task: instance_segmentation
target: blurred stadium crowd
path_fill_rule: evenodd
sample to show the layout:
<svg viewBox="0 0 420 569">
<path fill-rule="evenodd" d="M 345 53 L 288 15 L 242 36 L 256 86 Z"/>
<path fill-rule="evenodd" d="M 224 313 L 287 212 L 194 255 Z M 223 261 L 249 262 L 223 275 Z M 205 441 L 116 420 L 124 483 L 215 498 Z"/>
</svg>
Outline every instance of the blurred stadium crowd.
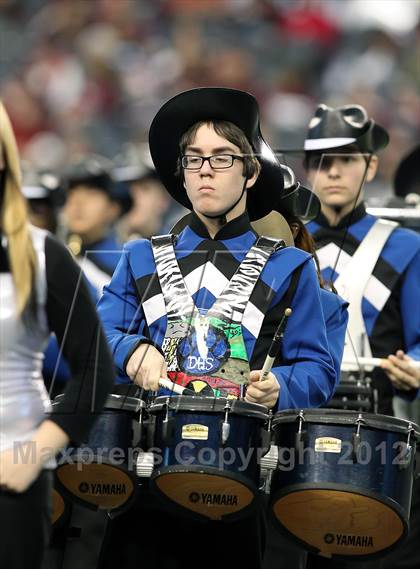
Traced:
<svg viewBox="0 0 420 569">
<path fill-rule="evenodd" d="M 418 62 L 420 31 L 417 2 L 408 0 L 101 0 L 0 0 L 0 95 L 12 119 L 23 159 L 31 169 L 61 171 L 72 161 L 93 153 L 121 162 L 121 153 L 127 142 L 139 148 L 145 143 L 150 120 L 164 101 L 180 91 L 197 86 L 227 86 L 251 91 L 262 104 L 263 131 L 273 148 L 295 148 L 301 146 L 307 124 L 317 104 L 323 102 L 332 105 L 358 103 L 390 131 L 391 143 L 382 156 L 379 175 L 371 192 L 371 199 L 378 204 L 391 192 L 392 180 L 399 161 L 415 145 L 420 121 L 419 67 Z"/>
</svg>

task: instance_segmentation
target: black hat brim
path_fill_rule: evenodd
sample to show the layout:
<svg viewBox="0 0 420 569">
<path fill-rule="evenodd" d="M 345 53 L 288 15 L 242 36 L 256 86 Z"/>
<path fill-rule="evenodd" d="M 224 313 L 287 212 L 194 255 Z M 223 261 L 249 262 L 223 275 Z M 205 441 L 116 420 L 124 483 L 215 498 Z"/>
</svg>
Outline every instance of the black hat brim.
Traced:
<svg viewBox="0 0 420 569">
<path fill-rule="evenodd" d="M 179 94 L 168 101 L 159 111 L 152 122 L 149 133 L 150 152 L 158 175 L 169 193 L 176 201 L 188 209 L 192 209 L 192 204 L 188 198 L 181 178 L 176 176 L 177 165 L 180 152 L 179 143 L 182 136 L 195 123 L 205 120 L 222 120 L 231 122 L 242 130 L 250 143 L 257 158 L 261 165 L 261 172 L 253 187 L 247 193 L 247 208 L 250 219 L 254 220 L 263 217 L 273 209 L 274 197 L 283 190 L 283 180 L 279 163 L 274 154 L 265 142 L 260 131 L 258 106 L 254 97 L 248 93 L 232 89 L 214 87 L 193 89 Z"/>
<path fill-rule="evenodd" d="M 276 153 L 281 154 L 289 154 L 304 155 L 310 153 L 325 153 L 332 152 L 336 149 L 343 149 L 348 146 L 353 145 L 357 146 L 362 153 L 374 153 L 380 151 L 388 145 L 389 141 L 389 136 L 387 131 L 381 126 L 372 121 L 372 125 L 371 129 L 367 131 L 360 136 L 346 137 L 334 136 L 335 133 L 325 133 L 326 136 L 318 139 L 310 138 L 305 139 L 303 148 L 276 149 Z"/>
</svg>

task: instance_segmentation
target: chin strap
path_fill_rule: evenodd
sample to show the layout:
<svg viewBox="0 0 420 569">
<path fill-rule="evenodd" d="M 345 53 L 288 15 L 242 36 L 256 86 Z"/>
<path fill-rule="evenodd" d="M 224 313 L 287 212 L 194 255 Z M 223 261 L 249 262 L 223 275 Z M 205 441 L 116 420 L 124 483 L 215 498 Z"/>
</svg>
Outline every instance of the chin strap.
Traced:
<svg viewBox="0 0 420 569">
<path fill-rule="evenodd" d="M 204 213 L 200 214 L 206 217 L 206 218 L 213 219 L 220 219 L 220 220 L 223 225 L 226 224 L 226 216 L 229 212 L 233 210 L 243 197 L 244 193 L 246 190 L 246 185 L 249 177 L 245 177 L 245 179 L 242 190 L 241 194 L 237 200 L 226 210 L 223 213 L 215 215 L 209 215 Z"/>
</svg>

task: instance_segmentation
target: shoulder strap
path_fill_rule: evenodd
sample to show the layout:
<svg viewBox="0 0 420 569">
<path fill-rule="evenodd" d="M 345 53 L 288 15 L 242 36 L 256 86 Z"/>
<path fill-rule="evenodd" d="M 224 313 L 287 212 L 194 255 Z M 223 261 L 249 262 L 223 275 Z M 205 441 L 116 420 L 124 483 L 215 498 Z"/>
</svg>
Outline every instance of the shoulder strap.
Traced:
<svg viewBox="0 0 420 569">
<path fill-rule="evenodd" d="M 398 225 L 396 222 L 386 220 L 378 219 L 371 228 L 344 269 L 334 283 L 334 285 L 340 295 L 351 303 L 357 301 L 361 302 L 364 290 L 383 249 L 390 235 Z"/>
<path fill-rule="evenodd" d="M 278 240 L 267 237 L 258 237 L 254 245 L 250 248 L 245 257 L 237 269 L 234 275 L 208 312 L 208 315 L 225 319 L 233 323 L 238 324 L 242 322 L 243 316 L 248 302 L 256 284 L 263 270 L 272 254 L 279 249 L 285 247 L 284 240 Z"/>
<path fill-rule="evenodd" d="M 170 234 L 150 238 L 157 272 L 165 304 L 167 314 L 168 322 L 176 321 L 183 317 L 191 317 L 195 309 L 194 303 L 188 291 L 177 260 L 174 249 L 174 244 L 176 241 L 176 235 Z"/>
<path fill-rule="evenodd" d="M 290 282 L 289 286 L 285 294 L 281 300 L 279 304 L 280 309 L 280 313 L 283 314 L 285 309 L 291 307 L 293 300 L 299 281 L 301 273 L 303 269 L 304 264 L 301 264 L 293 271 Z"/>
<path fill-rule="evenodd" d="M 365 288 L 384 247 L 389 237 L 399 224 L 387 220 L 377 219 L 346 266 L 334 283 L 337 292 L 350 303 L 348 308 L 349 316 L 343 360 L 352 360 L 360 356 L 371 356 L 371 350 L 362 313 L 362 301 Z"/>
</svg>

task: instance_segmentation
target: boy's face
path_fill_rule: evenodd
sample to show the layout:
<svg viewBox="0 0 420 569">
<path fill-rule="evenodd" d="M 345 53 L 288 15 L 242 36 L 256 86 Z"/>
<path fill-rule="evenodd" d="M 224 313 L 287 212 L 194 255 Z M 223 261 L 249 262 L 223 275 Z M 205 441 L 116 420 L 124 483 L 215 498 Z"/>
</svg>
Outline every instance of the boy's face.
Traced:
<svg viewBox="0 0 420 569">
<path fill-rule="evenodd" d="M 70 190 L 66 202 L 64 209 L 67 224 L 70 232 L 75 233 L 82 236 L 97 232 L 108 227 L 108 225 L 114 221 L 118 212 L 118 208 L 103 191 L 90 188 L 80 185 Z"/>
<path fill-rule="evenodd" d="M 245 180 L 243 173 L 244 165 L 242 160 L 234 160 L 231 167 L 221 170 L 214 170 L 206 160 L 199 170 L 184 170 L 184 186 L 195 212 L 215 216 L 222 214 L 240 197 Z M 186 148 L 185 153 L 189 155 L 206 156 L 221 154 L 242 155 L 240 149 L 235 145 L 217 134 L 211 125 L 204 124 L 198 129 L 195 137 L 191 144 Z M 246 203 L 246 191 L 235 210 L 238 215 L 245 211 Z M 250 188 L 255 182 L 258 176 L 254 175 L 247 182 L 246 187 Z"/>
<path fill-rule="evenodd" d="M 376 155 L 370 156 L 352 151 L 348 151 L 342 150 L 326 151 L 322 154 L 310 154 L 307 163 L 307 177 L 315 192 L 318 196 L 322 205 L 334 208 L 342 208 L 354 204 L 359 203 L 363 198 L 363 191 L 359 191 L 364 181 L 368 182 L 372 180 L 376 173 L 378 161 Z"/>
</svg>

